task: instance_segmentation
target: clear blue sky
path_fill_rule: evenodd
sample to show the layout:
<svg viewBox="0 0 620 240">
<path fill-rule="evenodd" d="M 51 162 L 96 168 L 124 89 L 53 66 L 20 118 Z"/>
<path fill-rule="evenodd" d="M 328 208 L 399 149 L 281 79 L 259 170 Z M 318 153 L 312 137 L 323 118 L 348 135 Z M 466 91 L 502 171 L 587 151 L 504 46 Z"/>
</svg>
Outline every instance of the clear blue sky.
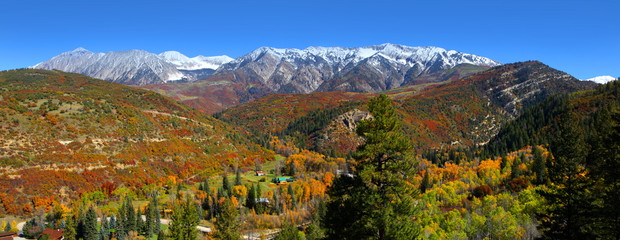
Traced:
<svg viewBox="0 0 620 240">
<path fill-rule="evenodd" d="M 82 47 L 97 52 L 143 49 L 156 54 L 171 49 L 192 57 L 198 55 L 226 55 L 238 57 L 262 46 L 285 48 L 305 48 L 309 46 L 332 46 L 355 47 L 389 43 L 417 46 L 435 46 L 485 56 L 504 63 L 529 60 L 537 60 L 582 79 L 602 75 L 620 76 L 620 0 L 592 0 L 588 1 L 560 0 L 473 1 L 411 0 L 352 1 L 324 0 L 302 1 L 291 0 L 275 1 L 199 0 L 149 1 L 115 0 L 70 0 L 46 1 L 24 0 L 1 0 L 0 5 L 0 70 L 27 67 L 46 60 L 60 53 Z"/>
</svg>

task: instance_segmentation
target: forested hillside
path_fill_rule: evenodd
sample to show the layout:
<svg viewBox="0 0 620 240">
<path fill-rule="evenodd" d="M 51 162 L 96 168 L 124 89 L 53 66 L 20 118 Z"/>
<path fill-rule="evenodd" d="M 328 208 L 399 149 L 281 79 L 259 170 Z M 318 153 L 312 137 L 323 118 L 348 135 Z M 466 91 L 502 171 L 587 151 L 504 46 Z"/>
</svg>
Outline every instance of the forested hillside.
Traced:
<svg viewBox="0 0 620 240">
<path fill-rule="evenodd" d="M 274 95 L 215 115 L 237 126 L 226 124 L 155 93 L 58 71 L 15 70 L 0 73 L 1 145 L 0 193 L 0 216 L 29 218 L 24 233 L 31 237 L 38 237 L 46 227 L 62 228 L 68 239 L 111 239 L 112 234 L 119 239 L 148 238 L 195 239 L 199 237 L 221 239 L 259 238 L 292 239 L 534 239 L 539 237 L 565 239 L 574 237 L 613 239 L 619 228 L 618 178 L 620 153 L 618 97 L 620 84 L 616 81 L 593 89 L 549 97 L 531 106 L 521 105 L 518 118 L 512 119 L 505 104 L 487 101 L 487 88 L 494 78 L 471 77 L 456 81 L 408 88 L 377 96 L 339 92 L 302 95 Z M 475 145 L 497 132 L 486 145 Z M 492 86 L 512 86 L 508 80 Z M 503 76 L 507 74 L 483 72 L 491 76 Z M 267 148 L 251 143 L 250 138 Z"/>
<path fill-rule="evenodd" d="M 263 150 L 225 124 L 168 98 L 152 92 L 69 73 L 41 70 L 13 70 L 0 72 L 0 183 L 2 189 L 0 214 L 28 214 L 40 207 L 50 206 L 54 202 L 68 202 L 88 192 L 98 190 L 113 198 L 115 188 L 126 188 L 139 194 L 147 194 L 154 185 L 168 185 L 212 174 L 232 166 L 251 166 L 274 156 L 267 156 Z"/>
<path fill-rule="evenodd" d="M 410 139 L 415 148 L 420 150 L 442 148 L 450 146 L 467 147 L 482 145 L 489 141 L 508 120 L 518 116 L 527 108 L 554 94 L 569 93 L 594 87 L 594 83 L 580 81 L 565 73 L 556 70 L 536 61 L 530 61 L 499 66 L 465 78 L 437 83 L 425 83 L 401 88 L 386 92 L 393 99 L 397 113 L 403 124 L 403 130 Z M 373 95 L 336 92 L 326 93 L 273 95 L 215 114 L 216 117 L 232 124 L 246 128 L 256 136 L 264 144 L 270 136 L 291 137 L 298 147 L 317 151 L 334 156 L 345 156 L 360 143 L 348 133 L 353 132 L 343 120 L 344 114 L 354 111 L 366 111 L 363 102 Z M 335 142 L 338 147 L 333 147 Z"/>
</svg>

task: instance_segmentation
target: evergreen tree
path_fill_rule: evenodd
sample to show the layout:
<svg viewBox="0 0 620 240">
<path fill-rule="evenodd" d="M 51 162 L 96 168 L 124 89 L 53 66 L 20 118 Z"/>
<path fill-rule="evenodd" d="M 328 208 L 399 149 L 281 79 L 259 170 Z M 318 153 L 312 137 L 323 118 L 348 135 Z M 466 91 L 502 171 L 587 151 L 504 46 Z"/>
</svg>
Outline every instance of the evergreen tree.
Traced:
<svg viewBox="0 0 620 240">
<path fill-rule="evenodd" d="M 279 215 L 282 211 L 279 194 L 281 192 L 279 191 L 275 192 L 274 190 L 273 201 L 273 207 L 272 212 L 277 215 L 278 213 Z"/>
<path fill-rule="evenodd" d="M 145 223 L 144 229 L 145 235 L 148 239 L 152 237 L 154 232 L 155 232 L 155 208 L 153 200 L 152 198 L 151 200 L 147 206 L 145 217 L 146 218 Z"/>
<path fill-rule="evenodd" d="M 617 107 L 618 97 L 619 81 L 607 83 L 605 91 L 611 91 L 612 84 L 615 87 L 616 105 L 602 108 L 592 117 L 592 123 L 595 129 L 589 129 L 590 135 L 588 142 L 591 147 L 587 157 L 587 165 L 590 168 L 591 178 L 597 179 L 596 185 L 592 187 L 590 193 L 596 197 L 598 203 L 593 210 L 593 218 L 588 226 L 598 239 L 620 239 L 620 147 L 620 112 Z"/>
<path fill-rule="evenodd" d="M 319 199 L 317 204 L 316 201 L 314 205 L 314 210 L 312 213 L 312 219 L 311 223 L 307 226 L 305 230 L 306 236 L 306 240 L 319 240 L 324 238 L 324 234 L 321 228 L 322 223 L 325 215 L 326 207 L 325 203 L 323 199 Z"/>
<path fill-rule="evenodd" d="M 183 211 L 181 206 L 175 205 L 172 216 L 171 217 L 171 221 L 169 226 L 170 236 L 173 239 L 182 239 L 183 236 L 182 231 L 183 231 L 182 227 Z"/>
<path fill-rule="evenodd" d="M 535 183 L 538 184 L 542 184 L 545 182 L 546 174 L 545 164 L 542 149 L 535 147 L 534 152 L 534 154 L 532 166 L 532 171 L 535 175 Z"/>
<path fill-rule="evenodd" d="M 127 233 L 131 231 L 137 231 L 136 222 L 136 216 L 135 209 L 133 206 L 132 200 L 128 197 L 126 199 L 126 205 L 125 209 L 126 213 L 126 220 L 124 223 L 124 229 Z"/>
<path fill-rule="evenodd" d="M 324 238 L 323 234 L 318 224 L 317 224 L 313 222 L 307 227 L 306 228 L 306 240 L 319 240 Z"/>
<path fill-rule="evenodd" d="M 98 240 L 99 238 L 99 233 L 97 225 L 97 215 L 95 211 L 91 206 L 87 211 L 84 223 L 84 240 Z"/>
<path fill-rule="evenodd" d="M 104 215 L 101 219 L 100 229 L 99 233 L 100 237 L 100 239 L 105 240 L 109 238 L 109 226 L 108 221 L 106 216 Z"/>
<path fill-rule="evenodd" d="M 278 234 L 274 239 L 275 240 L 301 240 L 301 238 L 296 227 L 289 223 L 287 223 L 282 226 L 281 230 Z"/>
<path fill-rule="evenodd" d="M 336 190 L 330 193 L 336 194 L 331 202 L 328 215 L 333 216 L 325 221 L 334 220 L 334 214 L 347 213 L 343 222 L 339 223 L 332 222 L 328 224 L 328 235 L 333 238 L 335 234 L 344 239 L 364 239 L 368 238 L 383 239 L 413 239 L 420 233 L 413 221 L 416 211 L 413 196 L 417 195 L 417 190 L 412 188 L 406 181 L 414 176 L 413 167 L 413 158 L 410 153 L 410 143 L 402 134 L 391 100 L 384 93 L 378 97 L 371 99 L 368 104 L 368 109 L 374 118 L 360 121 L 356 130 L 357 134 L 365 139 L 365 143 L 359 146 L 354 156 L 357 162 L 355 179 L 336 181 L 332 187 Z M 352 184 L 343 186 L 334 186 L 337 184 Z M 348 212 L 349 208 L 357 213 Z M 339 229 L 334 226 L 344 227 Z"/>
<path fill-rule="evenodd" d="M 138 208 L 136 211 L 136 232 L 140 235 L 145 235 L 145 226 L 146 224 L 144 220 L 142 219 L 141 214 Z"/>
<path fill-rule="evenodd" d="M 510 176 L 512 180 L 521 176 L 521 171 L 519 167 L 519 166 L 522 162 L 521 161 L 523 158 L 523 154 L 519 155 L 521 156 L 515 158 L 511 166 L 511 174 Z"/>
<path fill-rule="evenodd" d="M 296 209 L 297 207 L 297 203 L 293 189 L 291 185 L 289 183 L 288 187 L 287 192 L 291 199 L 291 205 L 292 203 L 291 207 L 292 209 Z"/>
<path fill-rule="evenodd" d="M 66 223 L 64 219 L 60 222 L 62 223 L 57 227 L 60 229 L 65 229 L 66 227 Z"/>
<path fill-rule="evenodd" d="M 500 170 L 503 174 L 505 167 L 506 169 L 507 161 L 508 161 L 507 158 L 507 154 L 505 153 L 503 153 L 501 157 L 500 168 Z"/>
<path fill-rule="evenodd" d="M 239 168 L 238 167 L 236 171 L 235 184 L 233 185 L 238 186 L 242 185 L 241 181 L 241 177 Z"/>
<path fill-rule="evenodd" d="M 254 185 L 252 185 L 249 190 L 247 197 L 245 206 L 249 209 L 255 209 L 256 203 L 255 189 Z"/>
<path fill-rule="evenodd" d="M 113 214 L 112 214 L 109 221 L 109 229 L 116 229 L 116 216 Z"/>
<path fill-rule="evenodd" d="M 197 239 L 198 232 L 197 227 L 200 219 L 197 213 L 197 207 L 188 195 L 185 205 L 183 207 L 183 213 L 184 211 L 183 220 L 185 225 L 184 234 L 185 240 L 192 240 Z"/>
<path fill-rule="evenodd" d="M 224 202 L 221 207 L 221 211 L 216 218 L 214 225 L 215 231 L 215 238 L 223 240 L 237 240 L 241 239 L 241 235 L 239 231 L 240 223 L 237 218 L 239 213 L 236 208 L 233 204 L 231 200 L 227 198 Z"/>
<path fill-rule="evenodd" d="M 73 218 L 73 216 L 67 216 L 65 221 L 66 223 L 66 227 L 63 231 L 64 239 L 67 240 L 76 240 L 77 233 L 76 232 L 76 224 Z"/>
<path fill-rule="evenodd" d="M 154 220 L 154 224 L 153 229 L 154 233 L 159 233 L 161 230 L 161 219 L 160 208 L 159 210 L 157 195 L 154 195 L 153 198 Z"/>
<path fill-rule="evenodd" d="M 170 234 L 173 239 L 184 240 L 194 240 L 198 238 L 198 231 L 196 227 L 198 224 L 198 219 L 196 211 L 196 207 L 189 196 L 187 196 L 186 201 L 179 206 L 175 206 L 174 212 L 172 217 L 172 221 L 170 227 Z"/>
<path fill-rule="evenodd" d="M 256 199 L 259 201 L 261 201 L 262 195 L 262 189 L 261 185 L 263 185 L 259 182 L 257 185 L 256 190 Z M 265 211 L 264 206 L 262 203 L 257 205 L 255 201 L 255 209 L 256 213 L 261 214 Z"/>
<path fill-rule="evenodd" d="M 588 225 L 588 221 L 589 211 L 594 208 L 590 204 L 592 200 L 586 190 L 589 187 L 590 183 L 586 176 L 586 169 L 584 168 L 586 151 L 587 151 L 583 132 L 577 126 L 573 120 L 567 120 L 562 123 L 558 133 L 552 145 L 552 152 L 555 158 L 551 162 L 547 162 L 548 176 L 551 184 L 549 184 L 547 190 L 540 193 L 548 201 L 549 207 L 548 213 L 542 217 L 541 229 L 546 238 L 559 239 L 590 239 L 595 238 L 590 233 L 582 228 Z"/>
<path fill-rule="evenodd" d="M 424 193 L 433 186 L 431 184 L 430 182 L 429 171 L 428 169 L 426 170 L 421 183 L 420 186 L 420 192 L 423 193 Z"/>
<path fill-rule="evenodd" d="M 128 233 L 127 226 L 126 207 L 127 209 L 126 202 L 125 200 L 118 211 L 118 217 L 116 220 L 115 237 L 119 240 L 124 240 Z"/>
<path fill-rule="evenodd" d="M 232 196 L 232 186 L 230 185 L 228 177 L 226 173 L 224 173 L 222 183 L 222 188 L 225 192 L 227 196 Z M 220 196 L 219 194 L 218 197 Z"/>
<path fill-rule="evenodd" d="M 76 238 L 79 239 L 85 239 L 85 238 L 86 224 L 85 226 L 86 220 L 85 221 L 86 215 L 86 213 L 84 207 L 85 206 L 80 206 L 75 216 L 76 228 Z"/>
<path fill-rule="evenodd" d="M 10 231 L 12 228 L 11 223 L 7 223 L 4 229 L 4 232 L 10 232 Z"/>
</svg>

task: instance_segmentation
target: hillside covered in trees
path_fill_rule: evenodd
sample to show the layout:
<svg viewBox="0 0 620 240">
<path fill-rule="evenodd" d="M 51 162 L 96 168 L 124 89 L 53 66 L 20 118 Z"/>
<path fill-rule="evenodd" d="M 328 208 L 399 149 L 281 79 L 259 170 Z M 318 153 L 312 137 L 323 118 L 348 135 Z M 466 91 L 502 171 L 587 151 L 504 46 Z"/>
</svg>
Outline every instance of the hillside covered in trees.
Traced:
<svg viewBox="0 0 620 240">
<path fill-rule="evenodd" d="M 169 185 L 219 172 L 231 166 L 250 166 L 273 157 L 225 124 L 168 98 L 152 92 L 69 73 L 30 69 L 0 72 L 0 174 L 1 200 L 0 214 L 31 214 L 39 207 L 49 208 L 53 202 L 68 203 L 89 192 L 100 191 L 108 198 L 112 198 L 116 189 L 124 187 L 138 194 L 148 194 L 155 185 Z"/>
<path fill-rule="evenodd" d="M 402 122 L 402 127 L 416 149 L 421 150 L 443 148 L 455 145 L 459 147 L 472 147 L 485 144 L 496 134 L 506 122 L 520 115 L 524 110 L 554 94 L 565 94 L 595 87 L 594 83 L 580 81 L 567 74 L 551 68 L 537 61 L 532 61 L 498 66 L 462 79 L 436 83 L 414 85 L 385 92 L 393 98 L 398 117 Z M 331 92 L 327 93 L 273 95 L 215 114 L 216 118 L 244 128 L 255 136 L 263 146 L 270 136 L 291 137 L 298 147 L 309 149 L 333 156 L 347 156 L 360 142 L 351 136 L 351 120 L 357 121 L 361 119 L 343 119 L 343 115 L 355 111 L 367 111 L 364 104 L 373 94 Z"/>
<path fill-rule="evenodd" d="M 523 239 L 550 238 L 614 239 L 618 234 L 619 138 L 618 80 L 586 91 L 588 84 L 581 85 L 535 61 L 494 68 L 460 80 L 407 87 L 379 95 L 337 92 L 302 95 L 274 95 L 216 115 L 222 122 L 155 93 L 58 71 L 20 70 L 0 72 L 2 154 L 0 176 L 0 217 L 17 217 L 26 220 L 28 237 L 38 237 L 45 228 L 62 228 L 67 239 L 228 239 Z M 560 77 L 538 82 L 532 80 L 555 74 Z M 533 83 L 540 91 L 528 91 Z"/>
</svg>

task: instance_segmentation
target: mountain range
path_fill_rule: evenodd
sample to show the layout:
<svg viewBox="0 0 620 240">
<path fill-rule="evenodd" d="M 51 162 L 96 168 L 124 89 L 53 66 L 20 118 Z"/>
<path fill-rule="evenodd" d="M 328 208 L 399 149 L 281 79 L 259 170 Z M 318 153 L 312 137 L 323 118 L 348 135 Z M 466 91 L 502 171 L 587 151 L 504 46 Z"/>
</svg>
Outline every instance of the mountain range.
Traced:
<svg viewBox="0 0 620 240">
<path fill-rule="evenodd" d="M 105 80 L 130 85 L 141 85 L 162 83 L 181 80 L 190 81 L 205 78 L 209 76 L 220 66 L 225 63 L 232 61 L 233 59 L 227 56 L 219 56 L 209 57 L 199 56 L 190 58 L 176 51 L 168 51 L 158 55 L 141 50 L 136 50 L 102 53 L 95 53 L 82 48 L 77 48 L 75 50 L 63 53 L 47 61 L 43 62 L 31 67 L 31 68 L 51 70 L 55 69 L 68 72 L 78 73 Z"/>
<path fill-rule="evenodd" d="M 94 53 L 82 48 L 63 53 L 45 62 L 36 65 L 31 68 L 54 69 L 83 74 L 97 78 L 129 85 L 135 85 L 152 90 L 183 102 L 206 113 L 215 113 L 275 93 L 305 93 L 339 91 L 366 93 L 375 93 L 410 86 L 457 80 L 468 77 L 494 67 L 501 66 L 499 62 L 481 56 L 435 47 L 413 47 L 386 43 L 379 45 L 352 48 L 340 47 L 311 47 L 304 49 L 262 47 L 235 59 L 225 56 L 208 57 L 200 56 L 190 58 L 176 51 L 168 51 L 157 55 L 141 50 L 101 53 Z M 507 100 L 515 94 L 505 92 L 503 88 L 496 88 L 494 93 L 497 97 L 506 100 L 504 104 L 513 105 L 522 99 Z M 534 81 L 534 86 L 523 80 L 528 92 L 537 91 L 537 84 L 545 81 Z M 567 74 L 560 74 L 551 78 L 573 78 Z M 551 77 L 540 75 L 539 79 L 548 79 Z M 515 109 L 507 109 L 515 116 Z M 520 72 L 524 77 L 529 73 Z"/>
<path fill-rule="evenodd" d="M 390 44 L 384 44 L 373 46 L 352 48 L 338 47 L 311 47 L 304 49 L 281 49 L 269 47 L 262 47 L 236 59 L 225 56 L 208 57 L 200 56 L 190 58 L 176 51 L 169 51 L 159 54 L 155 54 L 140 50 L 100 53 L 94 53 L 82 48 L 60 54 L 47 61 L 37 64 L 31 68 L 54 69 L 82 74 L 110 81 L 139 86 L 182 80 L 191 81 L 205 79 L 212 74 L 227 77 L 234 82 L 246 85 L 257 83 L 271 92 L 284 93 L 306 93 L 318 91 L 331 91 L 338 90 L 360 92 L 375 92 L 399 87 L 417 77 L 449 69 L 462 64 L 489 67 L 501 64 L 490 59 L 470 54 L 434 47 L 412 47 Z"/>
<path fill-rule="evenodd" d="M 232 80 L 241 83 L 257 82 L 265 86 L 271 91 L 279 93 L 308 93 L 318 91 L 376 92 L 399 87 L 412 78 L 452 68 L 461 64 L 468 64 L 489 67 L 500 65 L 500 63 L 483 57 L 435 47 L 412 47 L 390 44 L 354 48 L 332 47 L 310 47 L 304 50 L 294 49 L 282 49 L 263 47 L 221 66 L 213 75 L 224 74 L 232 74 Z"/>
</svg>

